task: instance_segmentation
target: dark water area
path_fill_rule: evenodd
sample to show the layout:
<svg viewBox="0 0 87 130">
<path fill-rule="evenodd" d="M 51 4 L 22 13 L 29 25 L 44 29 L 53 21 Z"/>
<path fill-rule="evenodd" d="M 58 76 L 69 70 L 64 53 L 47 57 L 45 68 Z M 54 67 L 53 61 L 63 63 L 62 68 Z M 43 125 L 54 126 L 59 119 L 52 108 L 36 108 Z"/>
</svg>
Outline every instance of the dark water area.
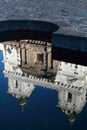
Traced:
<svg viewBox="0 0 87 130">
<path fill-rule="evenodd" d="M 18 129 L 25 130 L 36 130 L 34 129 L 43 130 L 49 130 L 47 129 L 54 130 L 69 130 L 73 129 L 74 130 L 78 129 L 81 130 L 86 128 L 87 126 L 86 119 L 87 121 L 87 111 L 86 106 L 87 108 L 86 99 L 86 75 L 87 73 L 85 73 L 87 70 L 86 66 L 82 66 L 77 64 L 61 61 L 58 61 L 58 59 L 54 59 L 54 57 L 58 57 L 56 52 L 53 58 L 51 52 L 52 53 L 54 53 L 50 50 L 52 47 L 50 44 L 46 45 L 42 44 L 38 45 L 31 43 L 26 44 L 26 40 L 16 43 L 16 41 L 5 42 L 1 45 L 3 46 L 1 51 L 0 52 L 0 129 L 5 130 L 5 129 L 12 130 L 20 130 Z M 31 55 L 31 59 L 29 59 L 28 55 Z M 28 53 L 28 49 L 33 51 L 29 52 Z M 25 53 L 26 55 L 26 62 L 25 59 Z M 52 67 L 50 70 L 50 66 Z M 66 88 L 64 87 L 67 86 Z"/>
</svg>

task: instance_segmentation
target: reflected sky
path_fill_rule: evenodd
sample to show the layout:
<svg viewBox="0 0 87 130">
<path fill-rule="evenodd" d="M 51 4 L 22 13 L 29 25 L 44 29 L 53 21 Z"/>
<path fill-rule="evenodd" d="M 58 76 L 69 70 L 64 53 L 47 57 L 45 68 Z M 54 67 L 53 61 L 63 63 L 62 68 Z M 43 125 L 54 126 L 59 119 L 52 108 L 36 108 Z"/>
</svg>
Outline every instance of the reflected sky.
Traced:
<svg viewBox="0 0 87 130">
<path fill-rule="evenodd" d="M 52 54 L 52 46 L 51 44 L 39 41 L 38 42 L 29 40 L 21 40 L 19 41 L 13 41 L 5 42 L 2 44 L 0 44 L 1 51 L 0 52 L 0 108 L 0 127 L 1 129 L 16 130 L 22 129 L 23 130 L 46 129 L 45 130 L 51 129 L 50 130 L 56 129 L 54 130 L 61 129 L 59 130 L 66 129 L 64 130 L 75 129 L 79 129 L 81 130 L 86 127 L 86 117 L 87 119 L 86 112 L 86 101 L 87 71 L 87 67 L 57 60 L 53 59 Z"/>
</svg>

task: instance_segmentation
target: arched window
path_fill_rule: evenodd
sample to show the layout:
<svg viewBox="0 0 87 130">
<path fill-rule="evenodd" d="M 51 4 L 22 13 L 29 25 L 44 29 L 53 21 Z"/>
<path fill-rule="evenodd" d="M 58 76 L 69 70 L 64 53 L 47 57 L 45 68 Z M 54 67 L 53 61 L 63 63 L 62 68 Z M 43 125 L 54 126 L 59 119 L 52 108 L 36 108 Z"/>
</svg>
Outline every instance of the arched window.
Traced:
<svg viewBox="0 0 87 130">
<path fill-rule="evenodd" d="M 72 102 L 72 95 L 69 91 L 68 94 L 68 102 Z"/>
<path fill-rule="evenodd" d="M 16 88 L 18 88 L 18 81 L 16 79 Z"/>
</svg>

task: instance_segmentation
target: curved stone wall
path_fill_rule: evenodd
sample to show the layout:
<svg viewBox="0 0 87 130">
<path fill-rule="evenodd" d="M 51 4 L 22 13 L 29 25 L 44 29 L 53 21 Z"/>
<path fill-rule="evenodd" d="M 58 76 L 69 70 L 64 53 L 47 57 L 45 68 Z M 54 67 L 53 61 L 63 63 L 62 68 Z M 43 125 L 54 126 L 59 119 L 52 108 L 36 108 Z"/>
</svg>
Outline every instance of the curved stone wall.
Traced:
<svg viewBox="0 0 87 130">
<path fill-rule="evenodd" d="M 51 39 L 51 37 L 53 32 L 56 32 L 54 31 L 58 30 L 59 27 L 55 24 L 50 22 L 43 21 L 29 20 L 10 20 L 8 21 L 0 21 L 0 41 L 14 40 L 25 39 L 29 39 L 40 40 L 44 41 L 51 42 L 52 37 Z"/>
<path fill-rule="evenodd" d="M 87 52 L 87 38 L 85 37 L 83 37 L 79 35 L 78 36 L 73 34 L 70 34 L 70 33 L 69 29 L 68 31 L 65 28 L 63 31 L 62 28 L 62 26 L 59 27 L 58 25 L 50 22 L 37 20 L 9 20 L 7 21 L 0 21 L 0 42 L 5 41 L 13 40 L 28 39 L 39 40 L 52 43 L 55 46 L 59 48 L 71 50 L 81 52 Z M 68 32 L 68 33 L 63 34 L 65 29 L 66 30 L 66 31 L 65 32 Z"/>
</svg>

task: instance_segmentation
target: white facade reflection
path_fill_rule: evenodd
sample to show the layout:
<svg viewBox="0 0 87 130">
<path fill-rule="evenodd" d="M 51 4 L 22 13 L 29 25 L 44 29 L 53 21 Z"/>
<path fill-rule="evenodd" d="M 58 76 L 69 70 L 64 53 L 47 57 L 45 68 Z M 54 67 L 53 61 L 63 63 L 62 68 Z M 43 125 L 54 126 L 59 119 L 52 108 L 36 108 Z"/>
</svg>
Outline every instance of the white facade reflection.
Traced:
<svg viewBox="0 0 87 130">
<path fill-rule="evenodd" d="M 63 112 L 67 115 L 71 125 L 72 125 L 75 120 L 77 115 L 81 112 L 86 102 L 86 96 L 87 80 L 87 67 L 73 64 L 64 62 L 60 62 L 60 65 L 58 67 L 57 76 L 56 74 L 55 80 L 56 84 L 58 84 L 60 86 L 58 92 L 58 105 Z"/>
<path fill-rule="evenodd" d="M 35 88 L 33 84 L 28 82 L 18 80 L 17 78 L 9 77 L 8 82 L 8 91 L 7 92 L 18 99 L 19 101 L 19 103 L 22 109 L 22 111 L 24 111 L 24 107 L 26 104 L 27 100 L 30 96 Z"/>
<path fill-rule="evenodd" d="M 52 59 L 52 46 L 49 44 L 42 42 L 28 40 L 26 41 L 24 40 L 17 42 L 18 41 L 12 42 L 5 42 L 3 45 L 4 65 L 4 74 L 8 79 L 8 91 L 11 95 L 16 97 L 19 101 L 22 108 L 23 110 L 23 107 L 26 103 L 27 100 L 33 91 L 35 87 L 36 86 L 43 87 L 58 91 L 58 107 L 67 115 L 70 122 L 73 123 L 76 117 L 82 110 L 86 102 L 86 98 L 87 80 L 87 67 L 79 65 L 64 62 L 55 60 Z"/>
</svg>

